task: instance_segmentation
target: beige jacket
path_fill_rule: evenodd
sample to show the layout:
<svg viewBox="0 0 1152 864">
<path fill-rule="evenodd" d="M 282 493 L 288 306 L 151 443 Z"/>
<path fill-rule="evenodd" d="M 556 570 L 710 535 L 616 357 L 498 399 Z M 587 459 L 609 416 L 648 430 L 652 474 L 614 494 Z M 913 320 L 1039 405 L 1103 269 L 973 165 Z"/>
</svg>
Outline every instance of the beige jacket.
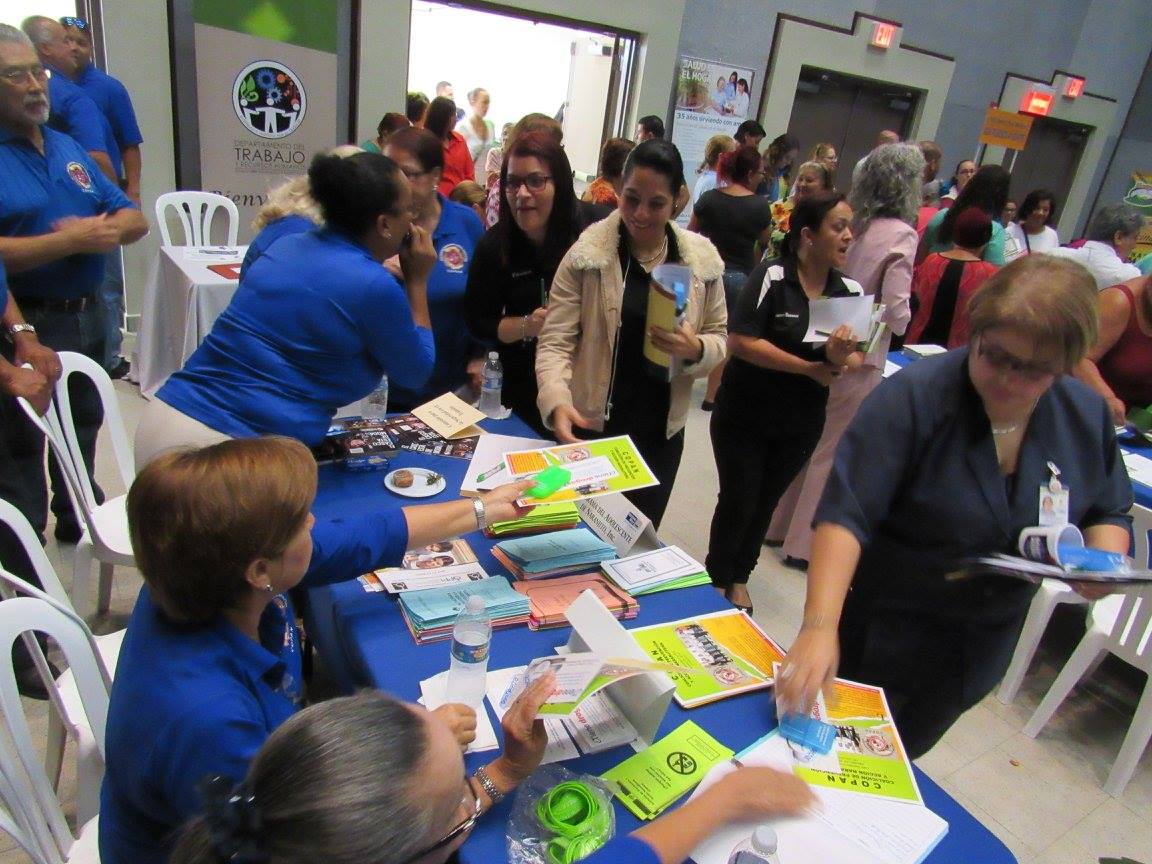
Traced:
<svg viewBox="0 0 1152 864">
<path fill-rule="evenodd" d="M 602 431 L 613 379 L 613 352 L 618 335 L 624 287 L 618 252 L 620 215 L 616 212 L 585 230 L 562 260 L 552 285 L 546 321 L 538 342 L 536 364 L 539 410 L 549 428 L 552 413 L 560 405 L 572 405 Z M 725 358 L 727 325 L 722 260 L 710 240 L 672 225 L 682 263 L 694 271 L 685 318 L 705 345 L 701 361 L 684 364 L 681 374 L 672 380 L 666 431 L 669 438 L 685 426 L 692 379 L 706 375 Z M 639 362 L 641 358 L 618 358 L 618 363 Z"/>
</svg>

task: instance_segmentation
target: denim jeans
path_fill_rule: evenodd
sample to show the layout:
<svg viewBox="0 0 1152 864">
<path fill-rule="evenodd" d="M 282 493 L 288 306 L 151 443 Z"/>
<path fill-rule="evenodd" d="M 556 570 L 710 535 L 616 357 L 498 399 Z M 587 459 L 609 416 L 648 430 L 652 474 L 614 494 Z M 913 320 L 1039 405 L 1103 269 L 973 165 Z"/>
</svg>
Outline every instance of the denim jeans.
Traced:
<svg viewBox="0 0 1152 864">
<path fill-rule="evenodd" d="M 98 301 L 103 310 L 105 343 L 102 357 L 97 358 L 107 371 L 112 371 L 120 361 L 123 336 L 121 329 L 125 310 L 123 269 L 122 265 L 121 250 L 118 249 L 106 256 L 106 262 L 104 279 L 98 292 Z"/>
<path fill-rule="evenodd" d="M 723 274 L 723 282 L 725 293 L 725 298 L 729 327 L 731 326 L 739 295 L 747 279 L 749 274 L 740 270 L 726 269 Z"/>
</svg>

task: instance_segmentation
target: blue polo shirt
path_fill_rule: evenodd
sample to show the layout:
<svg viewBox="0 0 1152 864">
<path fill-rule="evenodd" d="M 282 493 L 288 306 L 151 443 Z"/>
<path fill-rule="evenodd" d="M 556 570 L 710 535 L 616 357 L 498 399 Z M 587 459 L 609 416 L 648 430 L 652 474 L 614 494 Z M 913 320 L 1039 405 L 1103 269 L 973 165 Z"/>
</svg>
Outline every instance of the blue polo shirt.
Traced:
<svg viewBox="0 0 1152 864">
<path fill-rule="evenodd" d="M 85 217 L 114 212 L 135 206 L 95 165 L 82 145 L 70 137 L 47 126 L 41 127 L 44 139 L 43 155 L 25 138 L 0 125 L 0 237 L 30 237 L 50 233 L 58 220 L 71 216 Z M 10 276 L 10 289 L 16 298 L 27 297 L 76 298 L 94 294 L 103 280 L 106 256 L 98 254 L 74 254 Z"/>
<path fill-rule="evenodd" d="M 100 859 L 107 864 L 159 864 L 168 860 L 178 827 L 202 808 L 196 786 L 204 776 L 220 773 L 239 779 L 246 775 L 250 760 L 271 732 L 302 707 L 301 651 L 291 603 L 284 594 L 275 598 L 263 613 L 258 644 L 224 620 L 200 626 L 176 624 L 159 610 L 146 585 L 140 592 L 118 660 L 110 701 L 106 737 L 107 766 L 101 793 Z M 315 548 L 306 580 L 311 585 L 351 578 L 379 566 L 399 563 L 409 540 L 403 512 L 395 509 L 345 520 L 316 521 L 312 533 Z"/>
<path fill-rule="evenodd" d="M 436 352 L 435 366 L 426 384 L 420 388 L 412 388 L 390 382 L 390 401 L 400 407 L 415 407 L 464 383 L 467 377 L 466 366 L 471 357 L 483 355 L 470 336 L 464 316 L 464 300 L 468 271 L 475 246 L 485 229 L 483 223 L 470 207 L 451 201 L 437 192 L 441 207 L 441 215 L 432 237 L 438 260 L 428 278 L 427 296 Z"/>
<path fill-rule="evenodd" d="M 436 359 L 431 330 L 415 325 L 405 293 L 395 278 L 354 239 L 334 229 L 318 228 L 305 234 L 286 237 L 273 244 L 250 268 L 228 307 L 184 366 L 157 391 L 157 399 L 233 438 L 282 433 L 314 446 L 322 440 L 337 409 L 369 394 L 385 372 L 398 386 L 423 387 Z"/>
<path fill-rule="evenodd" d="M 65 74 L 49 66 L 48 94 L 50 106 L 49 126 L 74 138 L 87 151 L 102 151 L 108 154 L 116 174 L 120 176 L 122 165 L 114 134 L 109 122 L 96 104 L 81 87 L 69 80 Z"/>
<path fill-rule="evenodd" d="M 275 220 L 265 225 L 256 235 L 249 246 L 241 265 L 240 278 L 243 280 L 252 264 L 261 257 L 274 242 L 285 236 L 292 234 L 301 234 L 316 228 L 316 223 L 304 216 L 296 214 L 291 214 Z"/>
<path fill-rule="evenodd" d="M 143 139 L 129 94 L 123 84 L 117 79 L 90 63 L 77 76 L 74 81 L 95 103 L 108 122 L 119 149 L 140 145 Z"/>
</svg>

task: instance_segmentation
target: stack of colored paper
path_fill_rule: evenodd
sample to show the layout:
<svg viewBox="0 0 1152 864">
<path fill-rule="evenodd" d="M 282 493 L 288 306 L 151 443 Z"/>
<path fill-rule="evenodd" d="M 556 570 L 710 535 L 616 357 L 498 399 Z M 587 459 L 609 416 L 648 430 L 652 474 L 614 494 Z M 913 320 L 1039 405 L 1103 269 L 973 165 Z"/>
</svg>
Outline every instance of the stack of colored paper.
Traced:
<svg viewBox="0 0 1152 864">
<path fill-rule="evenodd" d="M 580 522 L 579 512 L 573 503 L 558 503 L 539 506 L 533 509 L 526 515 L 517 519 L 493 523 L 486 527 L 484 532 L 487 537 L 497 537 L 536 534 L 575 528 Z"/>
<path fill-rule="evenodd" d="M 600 568 L 618 585 L 637 596 L 690 586 L 710 584 L 710 578 L 701 564 L 675 546 L 668 546 L 641 553 L 616 560 L 603 561 Z"/>
<path fill-rule="evenodd" d="M 494 629 L 505 628 L 528 622 L 530 605 L 528 599 L 514 590 L 506 579 L 499 576 L 465 584 L 399 593 L 399 605 L 406 624 L 418 644 L 449 638 L 456 619 L 471 595 L 483 598 Z"/>
<path fill-rule="evenodd" d="M 506 566 L 519 579 L 536 579 L 567 575 L 594 570 L 600 562 L 615 557 L 615 549 L 584 526 L 546 534 L 503 541 L 493 548 L 493 555 Z"/>
<path fill-rule="evenodd" d="M 624 620 L 635 618 L 640 606 L 632 595 L 613 584 L 600 573 L 574 575 L 541 581 L 517 582 L 513 588 L 527 597 L 531 606 L 529 628 L 535 630 L 566 626 L 568 622 L 564 613 L 584 590 L 592 590 L 604 605 L 616 618 Z"/>
</svg>

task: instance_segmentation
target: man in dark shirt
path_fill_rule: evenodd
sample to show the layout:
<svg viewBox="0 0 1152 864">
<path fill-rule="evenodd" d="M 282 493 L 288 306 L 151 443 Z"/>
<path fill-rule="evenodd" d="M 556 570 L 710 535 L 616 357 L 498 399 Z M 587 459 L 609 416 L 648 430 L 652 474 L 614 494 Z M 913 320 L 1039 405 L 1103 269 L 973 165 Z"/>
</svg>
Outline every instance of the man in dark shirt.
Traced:
<svg viewBox="0 0 1152 864">
<path fill-rule="evenodd" d="M 77 351 L 100 361 L 104 342 L 103 317 L 95 296 L 104 275 L 104 256 L 122 244 L 135 242 L 147 232 L 147 224 L 137 208 L 101 173 L 80 144 L 46 125 L 51 108 L 47 88 L 48 75 L 29 39 L 18 29 L 0 24 L 0 177 L 4 178 L 0 207 L 0 259 L 7 270 L 10 292 L 25 317 L 24 327 L 17 331 L 6 321 L 7 338 L 0 345 L 6 359 L 16 366 L 32 361 L 29 343 L 42 344 L 57 351 Z M 0 497 L 17 507 L 41 535 L 47 522 L 47 490 L 43 473 L 43 439 L 11 397 L 0 397 Z M 91 474 L 102 411 L 98 394 L 87 381 L 76 380 L 69 393 L 81 450 Z M 73 543 L 81 532 L 63 482 L 53 462 L 53 511 L 57 517 L 56 538 Z M 0 560 L 7 562 L 9 553 L 0 537 Z"/>
</svg>

